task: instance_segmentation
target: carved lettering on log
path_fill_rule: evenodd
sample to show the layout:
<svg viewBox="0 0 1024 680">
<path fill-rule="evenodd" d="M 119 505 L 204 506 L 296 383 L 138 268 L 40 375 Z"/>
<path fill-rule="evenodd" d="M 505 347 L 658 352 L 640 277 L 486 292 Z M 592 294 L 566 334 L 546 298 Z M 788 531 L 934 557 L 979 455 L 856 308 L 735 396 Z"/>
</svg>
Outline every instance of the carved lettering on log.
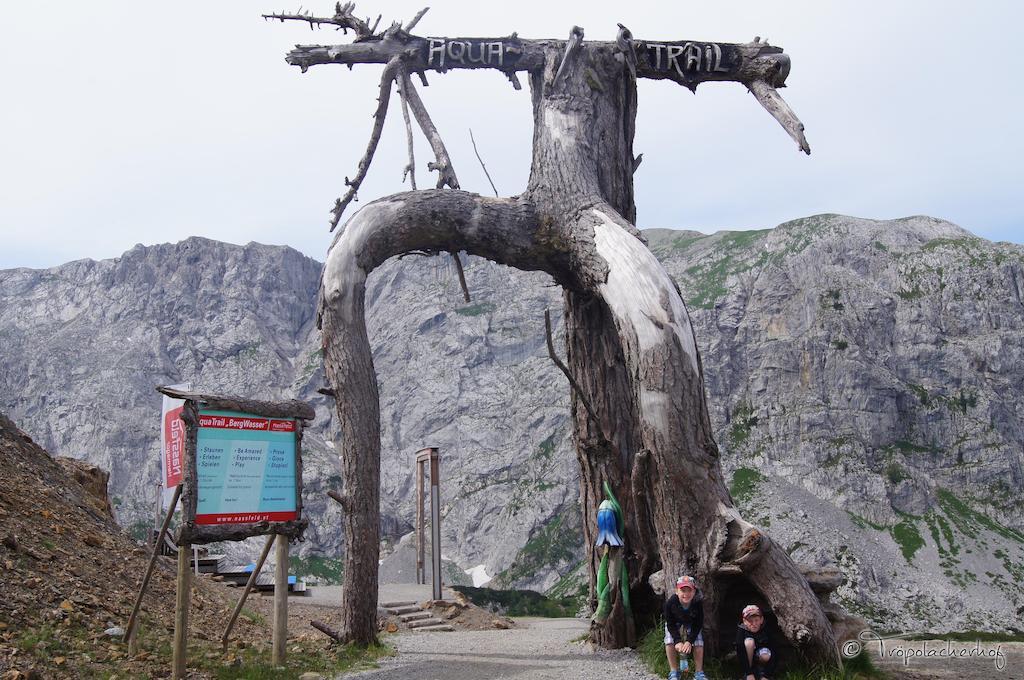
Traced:
<svg viewBox="0 0 1024 680">
<path fill-rule="evenodd" d="M 649 43 L 644 43 L 648 61 L 656 71 L 673 71 L 684 78 L 702 73 L 728 73 L 738 62 L 717 43 L 697 43 L 693 42 L 675 43 Z"/>
<path fill-rule="evenodd" d="M 429 67 L 441 71 L 454 67 L 486 67 L 504 69 L 513 66 L 523 52 L 518 40 L 504 40 L 464 38 L 453 39 L 443 38 L 427 38 L 425 61 Z"/>
</svg>

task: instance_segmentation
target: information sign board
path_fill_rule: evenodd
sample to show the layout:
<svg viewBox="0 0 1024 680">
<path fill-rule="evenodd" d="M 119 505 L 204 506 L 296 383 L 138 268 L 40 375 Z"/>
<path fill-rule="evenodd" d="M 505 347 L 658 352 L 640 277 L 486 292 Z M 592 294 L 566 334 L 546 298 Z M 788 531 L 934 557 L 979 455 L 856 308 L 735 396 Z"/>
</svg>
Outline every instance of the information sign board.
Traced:
<svg viewBox="0 0 1024 680">
<path fill-rule="evenodd" d="M 237 412 L 200 408 L 199 413 L 196 448 L 197 502 L 195 512 L 196 525 L 239 524 L 258 522 L 283 522 L 297 519 L 296 490 L 296 419 L 263 417 Z"/>
</svg>

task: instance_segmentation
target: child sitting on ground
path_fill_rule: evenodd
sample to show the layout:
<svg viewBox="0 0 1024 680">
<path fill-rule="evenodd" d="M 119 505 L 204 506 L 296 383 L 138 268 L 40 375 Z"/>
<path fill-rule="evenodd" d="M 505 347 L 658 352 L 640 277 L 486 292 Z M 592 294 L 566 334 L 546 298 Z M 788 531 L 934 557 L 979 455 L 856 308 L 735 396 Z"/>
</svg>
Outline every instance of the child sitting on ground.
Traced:
<svg viewBox="0 0 1024 680">
<path fill-rule="evenodd" d="M 703 670 L 703 640 L 702 636 L 703 618 L 703 603 L 693 578 L 689 576 L 682 576 L 676 582 L 676 591 L 664 604 L 665 634 L 664 641 L 668 662 L 671 670 L 668 680 L 678 680 L 680 676 L 680 665 L 684 671 L 689 667 L 685 656 L 693 652 L 696 673 L 693 680 L 707 680 Z M 683 656 L 681 664 L 679 655 Z"/>
<path fill-rule="evenodd" d="M 772 650 L 765 628 L 764 617 L 758 605 L 748 605 L 741 611 L 742 622 L 739 626 L 736 639 L 736 653 L 743 675 L 743 680 L 770 680 L 770 676 L 775 675 L 777 660 Z"/>
</svg>

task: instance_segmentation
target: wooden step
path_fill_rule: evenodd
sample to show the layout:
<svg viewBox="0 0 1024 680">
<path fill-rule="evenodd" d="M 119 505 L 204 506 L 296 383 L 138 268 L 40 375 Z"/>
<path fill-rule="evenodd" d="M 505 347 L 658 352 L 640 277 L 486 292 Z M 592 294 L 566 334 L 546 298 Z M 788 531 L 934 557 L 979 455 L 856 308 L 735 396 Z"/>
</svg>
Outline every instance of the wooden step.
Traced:
<svg viewBox="0 0 1024 680">
<path fill-rule="evenodd" d="M 438 625 L 435 625 L 418 627 L 413 630 L 419 631 L 430 632 L 454 632 L 455 629 L 449 624 L 442 624 Z"/>
<path fill-rule="evenodd" d="M 406 606 L 413 605 L 417 605 L 417 601 L 413 600 L 414 601 L 390 601 L 378 603 L 380 607 L 387 609 Z"/>
<path fill-rule="evenodd" d="M 430 617 L 430 618 L 409 622 L 408 627 L 412 629 L 428 627 L 444 624 L 442 620 L 435 617 Z"/>
<path fill-rule="evenodd" d="M 404 614 L 399 616 L 400 620 L 407 623 L 413 621 L 421 620 L 423 619 L 430 618 L 434 615 L 432 613 L 425 611 L 415 612 L 417 613 Z"/>
<path fill-rule="evenodd" d="M 423 610 L 417 605 L 406 605 L 408 606 L 391 607 L 386 609 L 387 612 L 394 615 L 398 615 L 416 613 Z"/>
</svg>

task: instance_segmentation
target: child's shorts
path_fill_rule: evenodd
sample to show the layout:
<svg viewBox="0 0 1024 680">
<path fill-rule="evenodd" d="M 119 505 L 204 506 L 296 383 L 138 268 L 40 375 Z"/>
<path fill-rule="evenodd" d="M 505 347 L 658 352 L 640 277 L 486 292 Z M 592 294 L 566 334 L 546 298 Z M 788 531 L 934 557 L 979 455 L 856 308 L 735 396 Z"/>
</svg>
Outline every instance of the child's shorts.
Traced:
<svg viewBox="0 0 1024 680">
<path fill-rule="evenodd" d="M 666 624 L 664 628 L 665 631 L 664 642 L 665 645 L 669 645 L 673 644 L 673 640 L 671 635 Z M 701 631 L 698 635 L 693 643 L 693 647 L 700 647 L 704 646 L 704 644 Z M 686 630 L 687 638 L 689 635 L 689 629 Z"/>
</svg>

